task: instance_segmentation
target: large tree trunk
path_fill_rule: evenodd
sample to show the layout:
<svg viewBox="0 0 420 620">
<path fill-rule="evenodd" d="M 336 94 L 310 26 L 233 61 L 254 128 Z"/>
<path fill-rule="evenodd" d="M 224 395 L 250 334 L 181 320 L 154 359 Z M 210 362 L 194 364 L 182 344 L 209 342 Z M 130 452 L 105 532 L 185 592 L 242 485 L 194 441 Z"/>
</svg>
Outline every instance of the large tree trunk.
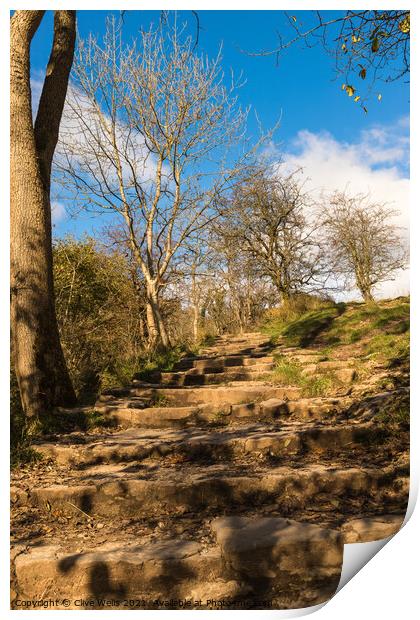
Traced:
<svg viewBox="0 0 420 620">
<path fill-rule="evenodd" d="M 43 17 L 44 11 L 16 11 L 11 20 L 10 88 L 11 108 L 11 310 L 13 359 L 24 411 L 29 416 L 39 416 L 58 405 L 71 405 L 76 400 L 62 352 L 55 313 L 52 268 L 51 227 L 50 199 L 49 195 L 51 163 L 57 138 L 74 48 L 75 19 L 72 11 L 58 11 L 55 19 L 53 47 L 40 103 L 38 128 L 34 131 L 32 120 L 30 79 L 30 43 Z"/>
</svg>

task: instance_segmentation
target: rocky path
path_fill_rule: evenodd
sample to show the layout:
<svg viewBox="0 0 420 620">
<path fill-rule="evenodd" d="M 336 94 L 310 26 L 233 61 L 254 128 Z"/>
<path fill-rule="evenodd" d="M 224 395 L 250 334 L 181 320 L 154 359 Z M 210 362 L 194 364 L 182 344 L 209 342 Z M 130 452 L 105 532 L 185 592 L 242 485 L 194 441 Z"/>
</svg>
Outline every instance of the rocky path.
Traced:
<svg viewBox="0 0 420 620">
<path fill-rule="evenodd" d="M 149 384 L 135 378 L 130 388 L 110 390 L 102 395 L 95 406 L 114 427 L 90 433 L 74 432 L 36 445 L 44 457 L 39 464 L 14 474 L 12 493 L 12 548 L 13 600 L 59 599 L 58 608 L 123 608 L 186 609 L 289 608 L 315 605 L 332 596 L 340 578 L 344 543 L 371 541 L 397 532 L 404 517 L 408 486 L 408 461 L 405 437 L 391 437 L 375 418 L 375 413 L 386 405 L 390 392 L 363 401 L 352 387 L 356 374 L 350 362 L 322 362 L 316 351 L 274 347 L 259 333 L 219 339 L 197 357 L 183 358 L 170 373 L 157 373 Z M 303 398 L 298 387 L 276 384 L 272 374 L 277 353 L 298 358 L 309 375 L 325 364 L 339 375 L 340 391 L 329 398 Z"/>
</svg>

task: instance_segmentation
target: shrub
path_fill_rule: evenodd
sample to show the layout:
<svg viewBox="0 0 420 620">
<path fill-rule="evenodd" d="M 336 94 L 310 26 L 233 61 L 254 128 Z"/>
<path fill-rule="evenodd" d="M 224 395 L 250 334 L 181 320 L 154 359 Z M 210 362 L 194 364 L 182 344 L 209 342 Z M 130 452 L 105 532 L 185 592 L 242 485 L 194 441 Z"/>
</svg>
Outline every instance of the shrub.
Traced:
<svg viewBox="0 0 420 620">
<path fill-rule="evenodd" d="M 54 277 L 56 296 L 56 307 L 62 344 L 72 380 L 81 401 L 90 402 L 90 396 L 94 397 L 99 390 L 116 384 L 123 385 L 130 380 L 144 346 L 142 328 L 142 299 L 135 285 L 126 258 L 118 252 L 108 253 L 98 248 L 94 240 L 89 238 L 82 241 L 67 238 L 54 243 Z"/>
<path fill-rule="evenodd" d="M 296 319 L 308 312 L 320 309 L 329 306 L 333 303 L 329 298 L 312 295 L 302 293 L 292 296 L 289 300 L 278 307 L 267 310 L 263 317 L 263 322 L 287 323 Z"/>
</svg>

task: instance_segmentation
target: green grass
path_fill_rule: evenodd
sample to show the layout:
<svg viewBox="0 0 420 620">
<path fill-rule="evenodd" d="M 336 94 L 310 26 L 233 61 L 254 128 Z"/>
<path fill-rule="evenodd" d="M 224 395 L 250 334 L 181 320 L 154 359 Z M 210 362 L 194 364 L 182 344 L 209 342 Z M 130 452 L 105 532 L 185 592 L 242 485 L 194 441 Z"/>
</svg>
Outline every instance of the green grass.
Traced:
<svg viewBox="0 0 420 620">
<path fill-rule="evenodd" d="M 364 349 L 368 355 L 382 362 L 390 368 L 399 366 L 408 365 L 409 361 L 409 347 L 410 345 L 408 333 L 400 334 L 402 335 L 385 333 L 373 336 L 365 345 Z"/>
<path fill-rule="evenodd" d="M 292 385 L 296 385 L 301 381 L 302 377 L 302 367 L 299 363 L 289 359 L 284 356 L 276 356 L 276 365 L 274 370 L 275 378 L 287 384 Z"/>
<path fill-rule="evenodd" d="M 200 347 L 208 347 L 214 345 L 216 341 L 216 336 L 212 334 L 205 334 L 202 339 L 200 343 Z"/>
<path fill-rule="evenodd" d="M 322 397 L 331 394 L 335 388 L 342 387 L 332 372 L 320 374 L 312 377 L 307 377 L 302 386 L 302 395 L 308 397 Z"/>
<path fill-rule="evenodd" d="M 39 452 L 34 449 L 25 442 L 16 444 L 13 450 L 11 450 L 10 463 L 11 468 L 13 469 L 26 465 L 35 463 L 40 461 L 44 458 Z"/>
<path fill-rule="evenodd" d="M 170 405 L 170 401 L 164 395 L 160 394 L 155 394 L 150 401 L 150 407 L 157 407 L 162 408 L 171 406 Z"/>
<path fill-rule="evenodd" d="M 11 441 L 10 462 L 12 468 L 31 463 L 41 460 L 41 455 L 31 447 L 31 442 L 32 438 L 36 432 L 36 423 L 26 418 L 22 409 L 17 380 L 15 374 L 11 370 L 10 377 L 10 437 Z"/>
<path fill-rule="evenodd" d="M 329 332 L 334 321 L 340 314 L 343 310 L 343 304 L 335 304 L 328 307 L 305 313 L 300 317 L 289 322 L 285 322 L 281 319 L 275 319 L 265 325 L 263 329 L 271 338 L 278 339 L 280 336 L 286 344 L 292 346 L 306 347 L 310 345 L 322 335 Z M 324 345 L 330 346 L 334 344 L 337 339 L 329 337 L 325 340 Z"/>
<path fill-rule="evenodd" d="M 409 396 L 406 392 L 397 396 L 383 407 L 381 409 L 377 416 L 378 421 L 384 424 L 389 428 L 397 430 L 402 428 L 407 430 L 409 427 L 410 417 Z"/>
<path fill-rule="evenodd" d="M 341 384 L 333 372 L 320 372 L 315 375 L 305 375 L 301 364 L 294 360 L 280 355 L 277 359 L 275 368 L 273 372 L 273 377 L 274 381 L 287 385 L 296 386 L 301 388 L 301 393 L 303 397 L 318 397 L 325 396 L 331 393 L 334 388 L 341 387 Z"/>
<path fill-rule="evenodd" d="M 409 330 L 409 313 L 410 315 L 409 303 L 407 302 L 390 307 L 379 308 L 375 316 L 374 327 L 382 329 L 386 329 L 394 333 L 403 333 Z"/>
<path fill-rule="evenodd" d="M 389 370 L 385 383 L 403 386 L 408 384 L 409 376 L 409 298 L 401 298 L 394 300 L 382 301 L 375 305 L 367 305 L 362 303 L 330 304 L 304 313 L 288 322 L 273 315 L 265 324 L 264 331 L 271 336 L 274 342 L 280 342 L 286 346 L 309 347 L 318 351 L 321 361 L 338 359 L 355 358 L 354 365 L 360 381 L 372 375 L 378 365 Z M 305 376 L 302 371 L 302 366 L 289 358 L 279 358 L 274 373 L 274 380 L 284 383 L 301 387 L 303 396 L 321 396 L 333 393 L 338 388 L 343 387 L 334 372 L 327 371 L 310 376 Z"/>
<path fill-rule="evenodd" d="M 114 362 L 111 367 L 103 369 L 99 374 L 100 384 L 100 391 L 116 387 L 126 387 L 131 383 L 133 376 L 138 367 L 138 361 L 134 359 L 128 361 Z"/>
<path fill-rule="evenodd" d="M 174 366 L 185 354 L 186 350 L 180 347 L 176 347 L 163 352 L 156 352 L 151 359 L 143 361 L 140 366 L 140 370 L 136 374 L 136 378 L 141 380 L 148 381 L 152 379 L 156 372 L 168 372 L 172 371 Z"/>
<path fill-rule="evenodd" d="M 280 340 L 288 346 L 307 347 L 318 347 L 328 358 L 337 346 L 370 342 L 369 348 L 370 352 L 379 352 L 384 345 L 391 357 L 393 353 L 398 354 L 399 345 L 395 343 L 399 340 L 403 343 L 408 343 L 409 323 L 409 298 L 401 298 L 397 300 L 381 302 L 376 305 L 370 305 L 355 303 L 346 304 L 342 303 L 328 305 L 305 313 L 291 320 L 285 320 L 281 318 L 270 318 L 262 328 L 274 341 Z M 393 340 L 388 336 L 396 336 L 394 346 L 390 344 Z M 402 349 L 406 348 L 405 344 L 401 344 Z"/>
</svg>

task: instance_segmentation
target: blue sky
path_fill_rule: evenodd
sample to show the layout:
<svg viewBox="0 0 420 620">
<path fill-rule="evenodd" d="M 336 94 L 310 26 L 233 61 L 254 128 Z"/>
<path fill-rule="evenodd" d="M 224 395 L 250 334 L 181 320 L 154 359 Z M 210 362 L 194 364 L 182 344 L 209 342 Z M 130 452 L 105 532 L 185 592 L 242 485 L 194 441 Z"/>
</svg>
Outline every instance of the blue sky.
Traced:
<svg viewBox="0 0 420 620">
<path fill-rule="evenodd" d="M 243 71 L 247 81 L 241 93 L 241 100 L 244 105 L 252 105 L 258 113 L 265 126 L 271 126 L 282 114 L 282 123 L 278 138 L 287 143 L 303 128 L 315 132 L 326 130 L 333 134 L 337 140 L 351 142 L 360 131 L 373 124 L 388 124 L 407 114 L 409 109 L 409 97 L 408 86 L 400 81 L 378 87 L 384 95 L 381 102 L 371 99 L 368 116 L 340 89 L 342 79 L 335 80 L 332 61 L 320 47 L 309 49 L 301 45 L 288 49 L 277 66 L 275 57 L 250 57 L 240 50 L 256 51 L 275 47 L 277 43 L 276 29 L 286 33 L 289 28 L 285 22 L 282 12 L 266 11 L 199 11 L 200 23 L 199 49 L 213 57 L 222 42 L 225 70 L 232 68 L 237 73 Z M 32 66 L 35 71 L 43 69 L 47 62 L 52 33 L 52 13 L 48 11 L 32 44 Z M 105 20 L 109 11 L 78 11 L 78 28 L 82 38 L 92 32 L 100 36 L 104 31 Z M 159 11 L 125 11 L 124 31 L 128 40 L 135 36 L 140 27 L 148 27 L 151 21 L 157 21 L 161 15 Z M 189 23 L 193 33 L 196 21 L 190 11 L 179 11 L 180 19 Z M 305 20 L 309 11 L 297 12 Z"/>
<path fill-rule="evenodd" d="M 408 226 L 409 100 L 409 85 L 400 80 L 389 84 L 379 83 L 377 88 L 382 94 L 382 101 L 373 96 L 368 103 L 368 115 L 341 90 L 342 77 L 335 78 L 333 62 L 321 47 L 311 48 L 296 45 L 286 51 L 277 65 L 275 56 L 253 57 L 240 50 L 256 51 L 275 47 L 278 41 L 276 30 L 286 34 L 288 27 L 282 11 L 199 11 L 200 27 L 198 51 L 214 57 L 223 42 L 223 64 L 226 74 L 232 69 L 236 75 L 242 71 L 247 83 L 240 91 L 240 101 L 243 106 L 251 106 L 257 113 L 264 127 L 269 128 L 281 117 L 281 124 L 276 137 L 276 148 L 280 156 L 296 166 L 303 166 L 305 177 L 316 191 L 348 188 L 355 193 L 369 191 L 380 200 L 390 200 L 400 213 L 397 223 Z M 52 12 L 48 11 L 33 41 L 31 55 L 34 82 L 40 79 L 47 63 L 52 35 Z M 57 203 L 54 217 L 54 232 L 58 236 L 71 232 L 77 236 L 101 226 L 102 222 L 80 215 L 75 219 L 68 218 L 62 205 Z M 141 27 L 148 28 L 151 22 L 160 19 L 160 11 L 126 11 L 124 18 L 124 36 L 129 42 Z M 91 32 L 99 36 L 103 34 L 108 11 L 78 11 L 78 28 L 81 36 L 85 37 Z M 191 32 L 195 32 L 195 19 L 191 11 L 178 11 L 179 20 L 188 22 Z M 310 18 L 308 11 L 297 11 L 298 19 L 304 22 Z M 250 131 L 257 133 L 253 113 L 250 117 Z M 406 277 L 403 283 L 394 286 L 404 289 L 408 281 Z"/>
</svg>

